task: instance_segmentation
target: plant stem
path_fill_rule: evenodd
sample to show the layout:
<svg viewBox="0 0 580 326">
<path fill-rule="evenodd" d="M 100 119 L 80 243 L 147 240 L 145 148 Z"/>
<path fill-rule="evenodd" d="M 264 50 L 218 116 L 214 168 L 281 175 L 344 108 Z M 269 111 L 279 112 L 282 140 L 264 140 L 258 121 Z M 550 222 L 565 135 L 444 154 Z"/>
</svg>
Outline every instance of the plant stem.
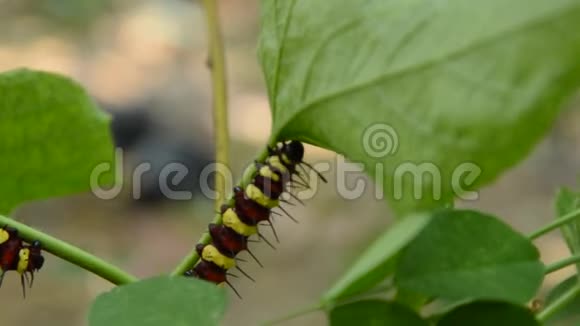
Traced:
<svg viewBox="0 0 580 326">
<path fill-rule="evenodd" d="M 567 214 L 559 218 L 548 224 L 536 231 L 527 236 L 532 240 L 537 238 L 555 229 L 559 228 L 559 227 L 572 221 L 575 219 L 580 217 L 580 208 Z"/>
<path fill-rule="evenodd" d="M 211 73 L 213 96 L 213 113 L 214 123 L 215 143 L 217 170 L 215 174 L 215 187 L 217 195 L 215 201 L 215 210 L 218 212 L 222 202 L 225 198 L 225 179 L 226 171 L 229 161 L 229 138 L 227 108 L 227 96 L 226 73 L 224 49 L 216 0 L 204 0 L 203 3 L 206 15 L 208 41 L 209 45 L 209 57 L 208 62 Z"/>
<path fill-rule="evenodd" d="M 224 176 L 228 175 L 226 170 L 229 162 L 229 139 L 227 105 L 227 91 L 225 61 L 223 42 L 220 28 L 217 4 L 216 0 L 204 0 L 203 3 L 206 15 L 207 29 L 207 34 L 209 46 L 209 52 L 208 63 L 211 73 L 213 96 L 213 116 L 215 143 L 215 153 L 216 168 L 215 179 L 215 188 L 216 196 L 214 204 L 215 211 L 219 211 L 221 204 L 225 197 L 225 181 Z M 199 258 L 194 247 L 190 252 L 179 264 L 170 275 L 181 275 L 196 262 Z M 210 240 L 209 233 L 204 233 L 197 243 L 207 244 Z M 221 217 L 218 213 L 214 218 L 213 223 L 221 223 Z"/>
<path fill-rule="evenodd" d="M 542 324 L 556 313 L 565 307 L 573 300 L 580 295 L 580 282 L 567 291 L 555 301 L 537 314 L 537 318 Z"/>
<path fill-rule="evenodd" d="M 181 262 L 177 265 L 171 274 L 173 276 L 181 275 L 188 269 L 195 265 L 199 259 L 199 256 L 194 247 L 187 256 L 183 258 Z M 242 180 L 240 181 L 239 185 L 243 187 L 247 186 L 251 182 L 256 171 L 254 164 L 250 164 L 246 169 L 243 174 Z M 209 243 L 211 239 L 210 235 L 206 231 L 200 238 L 197 243 L 205 244 Z M 268 154 L 268 150 L 264 150 L 258 155 L 256 160 L 260 162 L 265 160 Z M 222 215 L 217 213 L 211 223 L 218 224 L 222 224 Z M 233 197 L 230 196 L 226 203 L 228 206 L 232 206 L 234 203 Z"/>
<path fill-rule="evenodd" d="M 559 270 L 570 265 L 580 262 L 580 255 L 574 255 L 546 266 L 545 270 L 545 274 L 548 274 Z"/>
<path fill-rule="evenodd" d="M 291 320 L 304 315 L 314 312 L 318 311 L 324 308 L 323 304 L 320 303 L 315 305 L 300 309 L 282 317 L 272 320 L 268 321 L 263 324 L 263 326 L 269 326 L 281 323 L 285 321 Z"/>
<path fill-rule="evenodd" d="M 20 235 L 25 241 L 30 242 L 37 240 L 41 242 L 43 250 L 48 252 L 107 280 L 116 285 L 120 285 L 139 281 L 136 277 L 129 274 L 117 267 L 112 265 L 97 257 L 77 247 L 39 231 L 5 216 L 0 215 L 0 226 L 9 226 L 17 229 Z"/>
<path fill-rule="evenodd" d="M 391 280 L 389 283 L 380 285 L 365 292 L 354 295 L 350 297 L 342 298 L 335 302 L 323 301 L 315 305 L 300 309 L 284 316 L 266 322 L 262 325 L 274 325 L 286 321 L 323 309 L 328 310 L 335 306 L 357 301 L 368 297 L 374 295 L 382 293 L 386 293 L 394 288 L 394 284 Z"/>
</svg>

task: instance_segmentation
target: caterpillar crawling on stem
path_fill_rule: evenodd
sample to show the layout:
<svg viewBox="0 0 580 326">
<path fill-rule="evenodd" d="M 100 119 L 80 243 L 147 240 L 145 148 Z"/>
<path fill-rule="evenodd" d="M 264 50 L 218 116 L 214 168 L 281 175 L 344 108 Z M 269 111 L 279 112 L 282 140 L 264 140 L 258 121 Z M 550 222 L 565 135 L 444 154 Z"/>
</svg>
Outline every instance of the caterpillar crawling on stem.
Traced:
<svg viewBox="0 0 580 326">
<path fill-rule="evenodd" d="M 42 249 L 40 241 L 34 241 L 30 244 L 25 244 L 19 235 L 17 229 L 6 226 L 0 229 L 0 285 L 1 287 L 5 273 L 9 271 L 15 271 L 20 274 L 23 296 L 26 296 L 26 282 L 31 288 L 34 281 L 34 273 L 41 269 L 44 263 L 44 258 L 42 255 Z"/>
<path fill-rule="evenodd" d="M 281 142 L 276 147 L 268 149 L 268 155 L 263 162 L 255 162 L 255 172 L 250 183 L 245 188 L 237 187 L 233 188 L 233 200 L 231 205 L 222 205 L 221 210 L 221 224 L 209 224 L 210 242 L 206 244 L 202 243 L 197 244 L 196 249 L 200 259 L 195 265 L 184 273 L 185 276 L 195 277 L 218 284 L 228 284 L 239 297 L 239 294 L 229 281 L 228 277 L 237 277 L 228 271 L 235 269 L 253 281 L 252 277 L 237 265 L 240 260 L 237 256 L 239 252 L 246 251 L 261 266 L 260 262 L 249 248 L 249 242 L 263 241 L 272 247 L 271 243 L 260 231 L 259 226 L 270 226 L 277 242 L 279 240 L 271 219 L 273 214 L 283 215 L 271 209 L 278 208 L 288 217 L 296 221 L 280 204 L 290 202 L 281 196 L 285 193 L 301 203 L 300 199 L 289 190 L 289 186 L 296 185 L 308 188 L 308 179 L 302 174 L 307 174 L 303 166 L 307 166 L 312 170 L 326 183 L 325 178 L 309 164 L 303 161 L 304 153 L 304 145 L 298 141 Z"/>
</svg>

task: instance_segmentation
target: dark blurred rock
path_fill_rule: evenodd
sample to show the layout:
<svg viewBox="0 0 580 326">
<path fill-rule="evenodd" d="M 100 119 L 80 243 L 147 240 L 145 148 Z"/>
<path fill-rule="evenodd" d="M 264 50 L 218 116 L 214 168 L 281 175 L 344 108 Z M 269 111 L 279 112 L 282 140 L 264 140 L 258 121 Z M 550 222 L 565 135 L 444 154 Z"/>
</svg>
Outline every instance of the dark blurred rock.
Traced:
<svg viewBox="0 0 580 326">
<path fill-rule="evenodd" d="M 166 184 L 170 191 L 191 193 L 193 197 L 200 194 L 200 173 L 213 159 L 211 142 L 205 143 L 199 143 L 189 140 L 184 140 L 179 131 L 166 128 L 149 113 L 150 108 L 146 105 L 137 105 L 124 108 L 105 106 L 113 116 L 112 125 L 112 132 L 116 146 L 122 148 L 124 152 L 124 180 L 129 187 L 131 198 L 141 203 L 155 204 L 167 201 L 185 201 L 184 196 L 176 196 L 180 199 L 166 197 L 162 190 L 162 183 Z M 136 183 L 133 174 L 139 166 L 144 172 L 139 176 L 140 182 L 139 191 L 133 191 L 133 187 Z M 178 182 L 174 183 L 174 179 L 178 173 L 177 170 L 182 170 L 187 172 L 184 178 Z M 198 139 L 207 138 L 200 133 Z M 213 183 L 208 185 L 213 188 Z"/>
<path fill-rule="evenodd" d="M 128 110 L 110 110 L 113 115 L 113 118 L 111 126 L 116 146 L 128 150 L 134 147 L 137 142 L 138 142 L 154 129 L 151 122 L 151 118 L 147 112 L 142 108 L 136 107 Z"/>
</svg>

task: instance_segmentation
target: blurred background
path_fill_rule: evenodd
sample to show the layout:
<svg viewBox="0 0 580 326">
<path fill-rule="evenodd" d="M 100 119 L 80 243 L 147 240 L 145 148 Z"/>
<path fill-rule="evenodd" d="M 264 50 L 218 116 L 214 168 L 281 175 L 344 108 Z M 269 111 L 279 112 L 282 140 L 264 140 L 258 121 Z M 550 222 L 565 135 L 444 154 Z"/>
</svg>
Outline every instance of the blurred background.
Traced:
<svg viewBox="0 0 580 326">
<path fill-rule="evenodd" d="M 17 219 L 81 247 L 119 265 L 140 277 L 151 276 L 169 271 L 191 248 L 213 216 L 213 203 L 198 193 L 191 201 L 166 201 L 160 195 L 154 170 L 169 162 L 183 162 L 196 175 L 212 159 L 211 98 L 203 12 L 197 2 L 179 0 L 0 0 L 0 71 L 26 67 L 64 73 L 79 81 L 114 118 L 113 131 L 118 145 L 125 149 L 124 163 L 126 185 L 130 185 L 131 167 L 145 161 L 153 163 L 154 171 L 145 176 L 141 200 L 134 200 L 128 187 L 114 200 L 101 200 L 89 193 L 24 205 L 15 214 Z M 324 291 L 343 273 L 366 246 L 393 221 L 386 203 L 374 199 L 371 182 L 363 198 L 349 201 L 340 198 L 335 191 L 334 178 L 330 176 L 329 185 L 320 185 L 318 194 L 303 207 L 287 208 L 301 221 L 298 225 L 287 219 L 278 219 L 275 224 L 281 240 L 276 252 L 264 245 L 255 246 L 254 251 L 264 265 L 263 269 L 250 261 L 244 268 L 258 281 L 254 283 L 244 278 L 231 280 L 244 299 L 232 295 L 225 325 L 254 325 L 315 303 Z M 580 101 L 572 101 L 550 134 L 527 160 L 481 191 L 479 200 L 459 205 L 485 210 L 503 217 L 518 230 L 529 232 L 554 218 L 552 197 L 560 185 L 574 186 L 578 180 L 580 156 L 580 111 L 574 109 Z M 228 63 L 232 170 L 239 174 L 266 142 L 270 128 L 270 116 L 263 78 L 255 55 L 259 27 L 258 0 L 220 0 Z M 86 325 L 86 316 L 92 300 L 112 285 L 47 253 L 47 261 L 26 299 L 22 299 L 19 278 L 13 273 L 7 275 L 0 293 L 0 315 L 5 325 Z M 552 262 L 569 254 L 557 233 L 539 239 L 544 261 Z M 333 153 L 308 146 L 306 158 L 309 162 L 336 161 Z M 315 313 L 288 322 L 283 325 L 325 325 L 323 313 Z M 550 288 L 574 271 L 567 269 L 549 276 L 545 288 Z M 181 189 L 196 189 L 197 182 L 195 178 L 177 186 Z M 365 176 L 353 174 L 348 179 L 352 182 Z M 560 325 L 572 325 L 567 320 Z"/>
</svg>

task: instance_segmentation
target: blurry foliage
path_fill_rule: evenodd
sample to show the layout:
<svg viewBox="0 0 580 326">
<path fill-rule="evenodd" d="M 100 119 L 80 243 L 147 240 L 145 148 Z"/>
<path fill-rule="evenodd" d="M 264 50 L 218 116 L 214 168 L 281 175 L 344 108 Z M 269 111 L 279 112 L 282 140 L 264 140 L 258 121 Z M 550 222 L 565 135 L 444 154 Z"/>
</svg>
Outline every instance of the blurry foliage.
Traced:
<svg viewBox="0 0 580 326">
<path fill-rule="evenodd" d="M 29 0 L 25 1 L 20 1 L 21 5 L 25 8 L 26 12 L 40 16 L 49 21 L 55 24 L 72 25 L 88 25 L 101 15 L 102 15 L 112 8 L 113 0 Z"/>
<path fill-rule="evenodd" d="M 78 36 L 88 32 L 96 21 L 105 15 L 110 14 L 118 10 L 120 6 L 125 6 L 136 1 L 130 0 L 119 1 L 111 0 L 0 0 L 0 26 L 7 28 L 29 24 L 38 24 L 57 32 L 67 35 Z"/>
<path fill-rule="evenodd" d="M 60 23 L 65 24 L 69 23 L 80 24 L 89 24 L 96 18 L 103 14 L 112 8 L 113 0 L 21 0 L 17 1 L 9 0 L 3 0 L 4 13 L 9 13 L 14 16 L 25 15 L 33 15 L 41 17 L 56 24 Z"/>
</svg>

